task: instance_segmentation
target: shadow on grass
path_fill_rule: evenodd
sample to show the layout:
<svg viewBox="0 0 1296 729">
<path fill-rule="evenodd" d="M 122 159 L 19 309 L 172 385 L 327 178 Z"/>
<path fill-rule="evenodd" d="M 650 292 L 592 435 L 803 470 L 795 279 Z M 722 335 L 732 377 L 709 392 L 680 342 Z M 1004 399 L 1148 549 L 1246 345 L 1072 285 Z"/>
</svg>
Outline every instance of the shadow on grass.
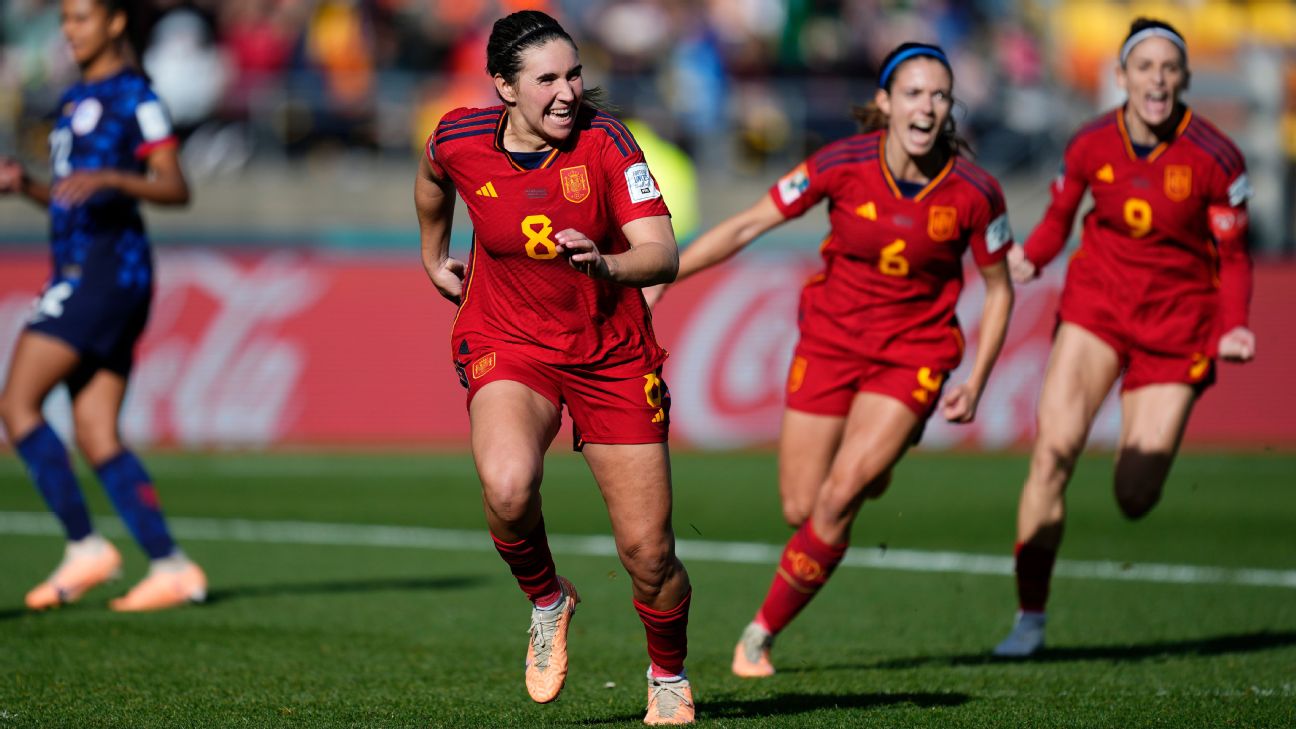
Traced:
<svg viewBox="0 0 1296 729">
<path fill-rule="evenodd" d="M 756 719 L 782 717 L 829 709 L 878 709 L 900 705 L 909 705 L 922 708 L 949 707 L 961 706 L 972 698 L 967 694 L 951 692 L 945 693 L 827 694 L 790 693 L 757 699 L 728 699 L 702 702 L 698 707 L 698 719 Z M 585 725 L 609 724 L 640 720 L 643 714 L 633 714 L 580 722 Z"/>
<path fill-rule="evenodd" d="M 478 577 L 460 576 L 439 578 L 381 578 L 357 580 L 339 580 L 319 582 L 273 584 L 238 587 L 220 587 L 209 592 L 207 598 L 208 605 L 227 601 L 261 597 L 344 594 L 391 591 L 439 591 L 470 587 L 484 583 L 485 579 Z"/>
<path fill-rule="evenodd" d="M 1296 646 L 1296 631 L 1262 631 L 1250 633 L 1218 636 L 1191 640 L 1165 641 L 1140 644 L 1046 648 L 1038 655 L 1023 659 L 993 657 L 988 650 L 982 653 L 929 656 L 921 656 L 847 665 L 793 667 L 780 672 L 790 673 L 829 670 L 862 669 L 903 669 L 936 666 L 967 666 L 1020 663 L 1045 663 L 1079 661 L 1135 661 L 1179 657 L 1210 657 L 1227 654 L 1248 653 Z"/>
</svg>

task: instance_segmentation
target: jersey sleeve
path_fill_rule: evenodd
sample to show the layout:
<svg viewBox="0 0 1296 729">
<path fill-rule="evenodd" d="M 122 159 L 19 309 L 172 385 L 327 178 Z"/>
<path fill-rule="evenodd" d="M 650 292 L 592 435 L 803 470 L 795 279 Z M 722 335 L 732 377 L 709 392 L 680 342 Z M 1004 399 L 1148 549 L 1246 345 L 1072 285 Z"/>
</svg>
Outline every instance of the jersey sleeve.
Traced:
<svg viewBox="0 0 1296 729">
<path fill-rule="evenodd" d="M 991 266 L 1004 260 L 1013 241 L 1012 232 L 1001 187 L 995 179 L 989 178 L 990 194 L 986 196 L 977 196 L 978 203 L 970 217 L 972 224 L 969 241 L 974 260 L 979 267 Z"/>
<path fill-rule="evenodd" d="M 134 153 L 137 159 L 145 159 L 155 150 L 161 147 L 175 144 L 177 140 L 169 113 L 161 99 L 151 89 L 144 87 L 137 97 L 133 112 L 135 126 Z"/>
<path fill-rule="evenodd" d="M 1083 145 L 1074 139 L 1064 154 L 1063 164 L 1050 188 L 1051 194 L 1050 204 L 1041 220 L 1032 231 L 1024 245 L 1026 258 L 1038 268 L 1045 266 L 1064 249 L 1074 222 L 1075 217 L 1087 186 Z"/>
<path fill-rule="evenodd" d="M 818 171 L 818 166 L 813 158 L 806 160 L 775 182 L 769 190 L 769 195 L 786 220 L 800 217 L 822 200 L 828 194 L 827 174 Z"/>
<path fill-rule="evenodd" d="M 1226 333 L 1237 326 L 1248 326 L 1250 302 L 1253 290 L 1253 265 L 1249 248 L 1250 241 L 1247 203 L 1252 193 L 1242 155 L 1229 143 L 1232 164 L 1220 168 L 1219 183 L 1214 186 L 1208 208 L 1208 224 L 1218 250 L 1220 313 L 1220 333 Z"/>
<path fill-rule="evenodd" d="M 610 121 L 595 123 L 602 125 L 607 133 L 607 140 L 602 153 L 601 164 L 604 173 L 607 197 L 612 218 L 619 227 L 643 217 L 666 216 L 670 214 L 657 183 L 651 172 L 643 154 L 629 130 L 609 117 L 602 116 Z"/>
</svg>

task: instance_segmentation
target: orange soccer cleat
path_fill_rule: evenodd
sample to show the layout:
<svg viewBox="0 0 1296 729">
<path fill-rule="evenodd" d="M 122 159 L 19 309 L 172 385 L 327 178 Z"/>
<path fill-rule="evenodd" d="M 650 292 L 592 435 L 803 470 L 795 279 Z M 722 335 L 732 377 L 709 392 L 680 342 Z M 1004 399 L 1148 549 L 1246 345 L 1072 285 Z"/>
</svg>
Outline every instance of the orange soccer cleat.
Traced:
<svg viewBox="0 0 1296 729">
<path fill-rule="evenodd" d="M 573 585 L 566 579 L 559 575 L 558 580 L 562 589 L 561 606 L 547 610 L 533 608 L 529 632 L 530 636 L 525 666 L 525 683 L 530 696 L 536 703 L 548 703 L 557 698 L 564 685 L 568 670 L 567 635 L 571 619 L 579 602 L 579 597 Z"/>
<path fill-rule="evenodd" d="M 86 592 L 94 587 L 119 577 L 122 560 L 119 553 L 110 542 L 96 534 L 92 534 L 79 541 L 68 543 L 63 560 L 49 578 L 28 592 L 25 599 L 26 606 L 33 610 L 42 610 L 76 602 Z"/>
<path fill-rule="evenodd" d="M 769 654 L 773 639 L 770 633 L 754 622 L 746 627 L 735 649 L 731 672 L 740 677 L 749 678 L 760 678 L 774 675 L 775 670 L 769 658 Z"/>
<path fill-rule="evenodd" d="M 169 557 L 154 562 L 147 576 L 133 587 L 125 596 L 110 601 L 109 607 L 114 611 L 127 612 L 151 611 L 177 607 L 190 603 L 202 603 L 206 598 L 207 580 L 203 571 L 194 563 L 183 557 Z"/>
<path fill-rule="evenodd" d="M 667 725 L 692 724 L 695 720 L 695 709 L 690 682 L 684 678 L 669 681 L 656 679 L 649 675 L 648 682 L 648 708 L 644 720 L 646 725 Z"/>
</svg>

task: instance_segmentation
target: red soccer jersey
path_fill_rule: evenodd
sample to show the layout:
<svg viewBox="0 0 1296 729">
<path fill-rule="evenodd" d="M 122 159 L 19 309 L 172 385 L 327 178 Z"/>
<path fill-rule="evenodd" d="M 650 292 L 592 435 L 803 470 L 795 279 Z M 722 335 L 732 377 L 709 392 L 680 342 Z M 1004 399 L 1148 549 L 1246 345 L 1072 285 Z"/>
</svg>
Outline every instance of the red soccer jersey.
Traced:
<svg viewBox="0 0 1296 729">
<path fill-rule="evenodd" d="M 462 302 L 452 330 L 452 354 L 475 353 L 499 345 L 515 347 L 540 362 L 595 371 L 610 377 L 639 376 L 662 364 L 667 354 L 656 342 L 643 296 L 638 289 L 591 278 L 574 270 L 556 251 L 552 234 L 570 227 L 587 235 L 606 256 L 630 249 L 620 227 L 636 219 L 670 214 L 634 138 L 622 124 L 604 113 L 582 108 L 571 137 L 536 169 L 520 167 L 501 145 L 508 113 L 501 106 L 488 109 L 458 109 L 445 115 L 427 144 L 427 154 L 446 172 L 467 205 L 475 233 Z"/>
<path fill-rule="evenodd" d="M 1095 206 L 1084 216 L 1082 244 L 1070 263 L 1067 289 L 1084 287 L 1090 296 L 1103 296 L 1126 311 L 1126 321 L 1146 338 L 1160 338 L 1158 323 L 1218 318 L 1221 332 L 1246 323 L 1251 284 L 1251 264 L 1245 241 L 1245 205 L 1250 193 L 1243 156 L 1229 139 L 1207 121 L 1187 110 L 1173 138 L 1139 158 L 1125 128 L 1123 111 L 1116 108 L 1077 131 L 1065 153 L 1062 171 L 1052 185 L 1052 204 L 1025 244 L 1026 256 L 1039 267 L 1047 263 L 1063 249 L 1085 189 L 1091 189 Z M 1223 213 L 1228 230 L 1212 229 L 1210 212 Z"/>
<path fill-rule="evenodd" d="M 963 254 L 970 246 L 977 265 L 985 267 L 1003 260 L 1012 240 L 1002 193 L 997 181 L 969 161 L 956 156 L 913 198 L 903 197 L 881 155 L 886 132 L 878 131 L 830 143 L 779 181 L 769 190 L 774 202 L 787 218 L 800 216 L 827 196 L 831 231 L 821 247 L 826 269 L 808 282 L 802 295 L 800 318 L 802 341 L 893 364 L 951 370 L 960 362 L 964 345 L 954 310 L 963 285 Z"/>
</svg>

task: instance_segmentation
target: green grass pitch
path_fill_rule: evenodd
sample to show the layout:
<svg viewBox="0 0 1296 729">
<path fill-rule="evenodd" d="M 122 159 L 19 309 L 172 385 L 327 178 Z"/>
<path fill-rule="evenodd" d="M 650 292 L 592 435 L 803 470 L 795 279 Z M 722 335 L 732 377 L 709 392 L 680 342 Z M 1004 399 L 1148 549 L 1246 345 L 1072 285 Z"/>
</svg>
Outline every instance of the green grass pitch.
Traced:
<svg viewBox="0 0 1296 729">
<path fill-rule="evenodd" d="M 156 615 L 117 615 L 105 605 L 145 571 L 144 558 L 107 517 L 99 520 L 126 556 L 126 581 L 93 591 L 81 603 L 44 614 L 25 613 L 22 594 L 51 570 L 61 554 L 61 540 L 36 516 L 44 508 L 13 457 L 0 459 L 0 727 L 428 727 L 636 726 L 644 709 L 645 638 L 630 602 L 628 580 L 614 557 L 555 549 L 560 571 L 574 580 L 584 598 L 570 637 L 572 669 L 565 693 L 551 706 L 532 705 L 521 682 L 529 607 L 486 537 L 472 462 L 463 454 L 227 454 L 155 454 L 146 458 L 184 548 L 209 571 L 210 603 Z M 1296 727 L 1296 587 L 1226 584 L 1208 577 L 1177 582 L 1071 577 L 1054 580 L 1048 652 L 1036 661 L 1004 662 L 985 657 L 1009 626 L 1016 601 L 1008 575 L 845 567 L 776 644 L 777 677 L 755 682 L 736 679 L 727 670 L 733 644 L 767 588 L 774 565 L 686 559 L 694 586 L 689 665 L 702 725 L 722 727 L 1005 727 Z M 1296 454 L 1186 454 L 1177 462 L 1161 505 L 1139 524 L 1120 518 L 1110 491 L 1110 456 L 1088 455 L 1071 487 L 1064 559 L 1137 566 L 1149 563 L 1260 569 L 1290 580 L 1296 560 Z M 1004 557 L 1010 552 L 1024 455 L 914 453 L 901 464 L 889 494 L 864 508 L 852 542 L 874 554 L 953 552 Z M 772 454 L 676 454 L 676 531 L 681 540 L 783 544 L 789 533 L 779 516 Z M 548 529 L 554 535 L 606 535 L 603 505 L 579 457 L 555 451 L 548 461 L 544 493 Z M 83 483 L 95 515 L 112 514 L 99 487 L 83 472 Z M 419 543 L 432 530 L 446 538 L 446 544 Z M 415 529 L 363 530 L 353 524 Z"/>
</svg>

